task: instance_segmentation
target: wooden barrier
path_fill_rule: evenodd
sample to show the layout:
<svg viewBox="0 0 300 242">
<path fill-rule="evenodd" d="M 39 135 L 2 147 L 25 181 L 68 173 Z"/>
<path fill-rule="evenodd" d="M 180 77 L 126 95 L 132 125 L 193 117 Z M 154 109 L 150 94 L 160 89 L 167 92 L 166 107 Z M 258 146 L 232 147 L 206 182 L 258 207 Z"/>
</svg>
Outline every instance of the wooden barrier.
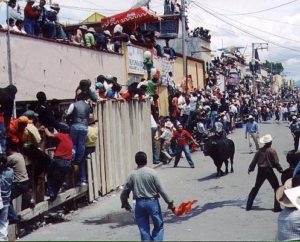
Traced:
<svg viewBox="0 0 300 242">
<path fill-rule="evenodd" d="M 134 159 L 136 151 L 143 151 L 147 154 L 149 165 L 153 164 L 152 163 L 151 122 L 150 116 L 151 112 L 149 99 L 145 102 L 132 101 L 128 102 L 119 102 L 109 101 L 99 104 L 94 112 L 95 118 L 98 119 L 98 127 L 99 131 L 98 140 L 96 146 L 96 152 L 89 157 L 87 161 L 88 181 L 88 187 L 75 187 L 76 182 L 74 177 L 76 173 L 75 169 L 72 169 L 73 187 L 66 191 L 59 194 L 56 200 L 52 202 L 45 200 L 40 201 L 35 207 L 26 209 L 18 213 L 23 221 L 30 220 L 43 213 L 68 201 L 82 196 L 88 194 L 89 201 L 96 199 L 101 195 L 103 196 L 116 189 L 125 183 L 127 176 L 136 166 Z M 44 189 L 42 189 L 40 197 L 44 197 Z"/>
<path fill-rule="evenodd" d="M 90 192 L 89 199 L 91 200 L 93 195 L 95 200 L 99 194 L 104 195 L 124 184 L 127 176 L 136 166 L 134 159 L 135 153 L 138 151 L 143 151 L 147 154 L 149 163 L 150 165 L 152 161 L 151 124 L 150 113 L 150 101 L 142 102 L 135 101 L 127 102 L 118 102 L 108 101 L 97 106 L 99 137 L 96 148 L 96 154 L 92 158 L 91 164 L 89 166 L 89 186 L 93 185 L 93 192 Z"/>
</svg>

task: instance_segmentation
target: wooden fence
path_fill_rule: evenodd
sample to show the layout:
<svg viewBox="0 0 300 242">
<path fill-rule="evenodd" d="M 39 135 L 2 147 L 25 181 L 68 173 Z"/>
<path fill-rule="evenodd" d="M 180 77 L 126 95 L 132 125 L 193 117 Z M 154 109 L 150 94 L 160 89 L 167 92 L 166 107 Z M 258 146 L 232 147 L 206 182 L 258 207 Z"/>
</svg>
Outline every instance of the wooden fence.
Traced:
<svg viewBox="0 0 300 242">
<path fill-rule="evenodd" d="M 132 101 L 128 102 L 119 102 L 109 101 L 99 104 L 95 110 L 94 114 L 96 119 L 98 119 L 99 136 L 96 148 L 96 152 L 87 160 L 88 176 L 88 188 L 84 187 L 74 187 L 58 195 L 57 199 L 53 202 L 46 200 L 39 203 L 33 208 L 29 208 L 19 212 L 22 220 L 30 220 L 51 209 L 60 205 L 65 202 L 72 200 L 84 195 L 88 192 L 89 201 L 92 201 L 100 196 L 104 196 L 124 184 L 128 175 L 136 166 L 134 160 L 134 156 L 137 151 L 145 151 L 149 159 L 149 164 L 152 163 L 151 123 L 150 114 L 150 101 L 148 100 L 145 102 Z"/>
</svg>

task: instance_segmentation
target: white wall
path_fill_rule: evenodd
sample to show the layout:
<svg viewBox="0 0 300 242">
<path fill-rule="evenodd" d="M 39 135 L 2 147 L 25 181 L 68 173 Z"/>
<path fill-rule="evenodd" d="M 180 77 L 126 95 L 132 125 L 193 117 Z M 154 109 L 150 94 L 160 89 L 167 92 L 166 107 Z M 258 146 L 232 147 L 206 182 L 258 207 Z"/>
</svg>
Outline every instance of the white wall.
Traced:
<svg viewBox="0 0 300 242">
<path fill-rule="evenodd" d="M 11 37 L 13 82 L 18 88 L 18 92 L 16 97 L 16 101 L 21 101 L 36 100 L 35 96 L 38 91 L 44 91 L 49 99 L 55 98 L 60 99 L 70 99 L 74 98 L 74 94 L 80 80 L 88 77 L 92 82 L 99 74 L 107 75 L 109 74 L 117 77 L 120 84 L 125 85 L 127 81 L 126 78 L 126 64 L 124 55 L 112 54 L 64 44 L 12 34 Z M 6 32 L 0 32 L 0 88 L 5 86 L 9 83 L 7 71 Z"/>
</svg>

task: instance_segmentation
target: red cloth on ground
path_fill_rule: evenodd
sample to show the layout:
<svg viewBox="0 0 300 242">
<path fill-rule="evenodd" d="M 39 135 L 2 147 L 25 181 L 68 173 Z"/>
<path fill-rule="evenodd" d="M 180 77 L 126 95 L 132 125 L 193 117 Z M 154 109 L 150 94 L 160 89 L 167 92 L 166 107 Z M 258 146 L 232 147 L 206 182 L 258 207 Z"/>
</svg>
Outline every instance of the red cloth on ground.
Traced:
<svg viewBox="0 0 300 242">
<path fill-rule="evenodd" d="M 191 201 L 181 203 L 178 208 L 173 207 L 172 211 L 176 216 L 180 216 L 184 214 L 186 214 L 190 212 L 192 208 L 192 205 L 196 203 L 197 202 L 199 201 L 197 200 L 189 200 Z"/>
<path fill-rule="evenodd" d="M 59 141 L 59 142 L 54 153 L 54 156 L 63 159 L 68 160 L 72 160 L 72 147 L 73 145 L 72 140 L 69 134 L 60 133 L 56 133 L 55 135 L 54 133 L 54 138 L 58 139 Z"/>
</svg>

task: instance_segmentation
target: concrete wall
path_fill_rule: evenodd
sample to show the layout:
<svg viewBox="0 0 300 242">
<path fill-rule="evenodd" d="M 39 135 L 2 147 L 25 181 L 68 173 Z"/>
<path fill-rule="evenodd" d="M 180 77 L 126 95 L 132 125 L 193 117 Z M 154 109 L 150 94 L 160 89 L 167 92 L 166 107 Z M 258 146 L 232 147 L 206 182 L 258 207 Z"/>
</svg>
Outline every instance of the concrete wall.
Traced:
<svg viewBox="0 0 300 242">
<path fill-rule="evenodd" d="M 49 99 L 55 98 L 60 99 L 70 99 L 74 98 L 75 92 L 79 82 L 82 79 L 88 78 L 93 81 L 100 74 L 106 75 L 110 74 L 116 76 L 122 85 L 126 84 L 126 71 L 125 56 L 109 53 L 95 51 L 85 48 L 38 39 L 28 37 L 14 34 L 11 34 L 12 60 L 13 83 L 17 86 L 18 90 L 16 101 L 20 101 L 36 100 L 35 96 L 38 91 L 44 91 Z M 7 40 L 5 32 L 0 32 L 0 86 L 3 87 L 9 83 L 7 71 L 7 47 L 6 42 Z"/>
</svg>

